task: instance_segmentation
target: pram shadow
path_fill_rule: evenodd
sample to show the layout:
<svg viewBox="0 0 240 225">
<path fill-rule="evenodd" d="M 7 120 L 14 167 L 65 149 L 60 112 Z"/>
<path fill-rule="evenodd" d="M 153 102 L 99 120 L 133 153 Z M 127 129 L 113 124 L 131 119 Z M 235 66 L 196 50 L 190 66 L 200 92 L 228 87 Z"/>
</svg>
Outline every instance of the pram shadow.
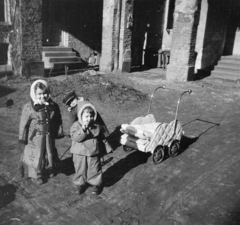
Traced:
<svg viewBox="0 0 240 225">
<path fill-rule="evenodd" d="M 103 178 L 104 184 L 103 182 L 104 187 L 109 187 L 120 181 L 122 177 L 132 169 L 140 165 L 140 164 L 144 164 L 147 163 L 148 159 L 151 155 L 151 153 L 146 153 L 138 151 L 134 151 L 126 156 L 125 158 L 121 159 L 112 166 L 107 169 L 103 174 Z"/>
<path fill-rule="evenodd" d="M 182 153 L 189 148 L 189 146 L 196 142 L 202 135 L 208 132 L 208 131 L 216 126 L 220 126 L 220 124 L 218 123 L 216 123 L 200 119 L 195 119 L 193 120 L 188 122 L 182 125 L 184 126 L 193 122 L 198 121 L 210 124 L 212 124 L 212 126 L 208 127 L 206 130 L 202 131 L 199 135 L 194 137 L 190 137 L 183 135 L 180 143 L 181 149 L 181 150 L 178 155 Z"/>
</svg>

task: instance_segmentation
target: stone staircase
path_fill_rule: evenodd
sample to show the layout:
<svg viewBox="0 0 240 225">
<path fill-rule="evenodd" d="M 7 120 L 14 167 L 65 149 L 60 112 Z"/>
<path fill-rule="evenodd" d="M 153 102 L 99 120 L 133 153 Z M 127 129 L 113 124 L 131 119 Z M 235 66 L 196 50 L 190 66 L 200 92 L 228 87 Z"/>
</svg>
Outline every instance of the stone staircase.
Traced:
<svg viewBox="0 0 240 225">
<path fill-rule="evenodd" d="M 76 55 L 76 52 L 73 52 L 72 48 L 68 47 L 54 46 L 55 47 L 47 46 L 46 47 L 42 47 L 42 59 L 44 62 L 44 66 L 45 70 L 50 70 L 50 73 L 58 73 L 56 72 L 62 73 L 62 70 L 65 69 L 65 74 L 66 72 L 66 68 L 68 69 L 67 70 L 84 68 L 82 67 L 86 66 L 86 63 L 81 58 Z"/>
<path fill-rule="evenodd" d="M 228 56 L 222 56 L 218 63 L 211 72 L 211 75 L 205 79 L 215 80 L 218 80 L 232 82 L 239 82 L 240 80 L 240 55 L 230 55 Z"/>
</svg>

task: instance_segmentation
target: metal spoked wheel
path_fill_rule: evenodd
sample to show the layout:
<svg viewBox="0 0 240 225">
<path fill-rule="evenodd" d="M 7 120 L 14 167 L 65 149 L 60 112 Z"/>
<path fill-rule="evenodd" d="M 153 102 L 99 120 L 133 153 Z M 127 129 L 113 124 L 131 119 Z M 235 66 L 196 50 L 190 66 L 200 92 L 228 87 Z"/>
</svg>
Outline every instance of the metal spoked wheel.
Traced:
<svg viewBox="0 0 240 225">
<path fill-rule="evenodd" d="M 168 153 L 170 157 L 174 157 L 178 155 L 180 148 L 180 142 L 178 140 L 174 140 L 171 144 L 168 150 Z"/>
<path fill-rule="evenodd" d="M 124 145 L 123 146 L 123 150 L 128 153 L 129 152 L 133 151 L 134 149 L 131 147 Z"/>
<path fill-rule="evenodd" d="M 153 161 L 154 164 L 158 164 L 162 162 L 164 158 L 165 154 L 164 149 L 162 146 L 157 146 L 153 152 L 153 153 L 152 157 Z"/>
</svg>

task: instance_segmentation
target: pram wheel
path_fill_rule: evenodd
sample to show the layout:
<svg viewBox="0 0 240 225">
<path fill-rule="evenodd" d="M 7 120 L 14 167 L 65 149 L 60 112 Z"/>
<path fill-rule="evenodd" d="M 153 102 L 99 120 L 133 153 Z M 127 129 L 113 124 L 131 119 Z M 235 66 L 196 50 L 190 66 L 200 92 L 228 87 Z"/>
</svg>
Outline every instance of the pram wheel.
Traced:
<svg viewBox="0 0 240 225">
<path fill-rule="evenodd" d="M 153 153 L 152 157 L 153 161 L 154 164 L 158 164 L 162 162 L 164 158 L 165 154 L 164 149 L 162 146 L 157 146 L 153 152 Z"/>
<path fill-rule="evenodd" d="M 171 144 L 168 150 L 168 153 L 170 157 L 175 157 L 178 153 L 180 149 L 180 142 L 178 140 L 174 140 Z"/>
<path fill-rule="evenodd" d="M 125 145 L 123 145 L 123 150 L 128 153 L 128 152 L 132 152 L 130 151 L 135 150 L 133 148 Z"/>
</svg>

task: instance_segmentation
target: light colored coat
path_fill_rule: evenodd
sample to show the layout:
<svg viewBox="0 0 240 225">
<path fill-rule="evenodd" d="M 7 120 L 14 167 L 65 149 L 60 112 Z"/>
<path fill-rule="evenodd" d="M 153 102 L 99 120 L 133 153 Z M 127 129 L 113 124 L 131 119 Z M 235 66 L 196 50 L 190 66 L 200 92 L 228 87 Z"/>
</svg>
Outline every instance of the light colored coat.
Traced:
<svg viewBox="0 0 240 225">
<path fill-rule="evenodd" d="M 100 152 L 98 140 L 97 138 L 100 134 L 100 129 L 99 125 L 95 124 L 85 132 L 83 130 L 81 125 L 77 120 L 72 126 L 70 132 L 71 138 L 72 140 L 71 153 L 86 156 L 95 156 L 100 154 Z"/>
<path fill-rule="evenodd" d="M 80 155 L 85 156 L 95 156 L 100 154 L 99 144 L 98 142 L 98 138 L 100 138 L 101 132 L 101 126 L 96 123 L 95 123 L 97 115 L 97 112 L 95 108 L 90 102 L 86 101 L 79 101 L 76 107 L 77 111 L 77 115 L 78 121 L 74 122 L 70 130 L 70 135 L 72 140 L 71 153 Z M 91 107 L 94 111 L 95 113 L 94 118 L 94 122 L 84 133 L 82 126 L 82 113 L 86 107 Z"/>
</svg>

